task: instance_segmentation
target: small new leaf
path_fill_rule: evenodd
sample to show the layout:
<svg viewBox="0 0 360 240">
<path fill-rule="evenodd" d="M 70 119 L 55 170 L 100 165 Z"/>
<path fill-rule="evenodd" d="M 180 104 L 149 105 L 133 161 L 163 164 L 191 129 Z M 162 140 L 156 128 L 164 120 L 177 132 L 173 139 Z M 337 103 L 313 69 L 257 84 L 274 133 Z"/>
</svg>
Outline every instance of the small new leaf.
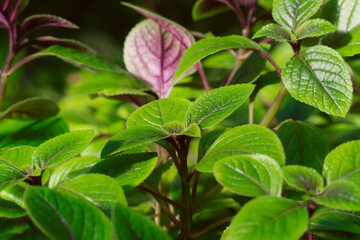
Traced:
<svg viewBox="0 0 360 240">
<path fill-rule="evenodd" d="M 269 37 L 279 42 L 290 42 L 295 40 L 295 36 L 291 32 L 277 24 L 272 24 L 274 23 L 263 26 L 253 37 L 254 38 L 265 37 Z"/>
<path fill-rule="evenodd" d="M 298 40 L 311 37 L 318 37 L 327 34 L 336 30 L 336 27 L 329 22 L 325 20 L 321 19 L 312 19 L 303 23 L 297 30 L 296 35 L 296 39 Z"/>
<path fill-rule="evenodd" d="M 324 188 L 323 184 L 323 180 L 320 174 L 315 170 L 311 168 L 300 166 L 286 166 L 282 168 L 283 172 L 284 179 L 288 185 L 297 190 L 305 192 L 311 195 L 316 195 L 321 194 Z"/>
</svg>

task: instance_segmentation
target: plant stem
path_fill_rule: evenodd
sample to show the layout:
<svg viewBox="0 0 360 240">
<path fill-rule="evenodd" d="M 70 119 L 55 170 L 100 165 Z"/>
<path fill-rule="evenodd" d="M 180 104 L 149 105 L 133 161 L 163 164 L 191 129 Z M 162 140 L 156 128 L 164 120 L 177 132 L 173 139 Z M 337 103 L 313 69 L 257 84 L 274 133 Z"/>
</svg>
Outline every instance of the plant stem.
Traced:
<svg viewBox="0 0 360 240">
<path fill-rule="evenodd" d="M 271 106 L 261 121 L 260 124 L 266 127 L 270 124 L 273 119 L 280 108 L 285 99 L 286 95 L 287 95 L 287 91 L 283 85 L 282 85 L 279 92 Z"/>
<path fill-rule="evenodd" d="M 13 66 L 7 73 L 9 74 L 7 75 L 12 75 L 17 69 L 21 67 L 27 63 L 28 63 L 36 59 L 43 57 L 47 57 L 49 55 L 38 54 L 34 53 L 36 54 L 32 54 L 28 56 L 27 56 L 19 61 L 15 64 Z"/>
<path fill-rule="evenodd" d="M 249 124 L 253 124 L 254 122 L 254 100 L 251 96 L 250 99 L 250 100 L 248 108 L 249 122 Z"/>
<path fill-rule="evenodd" d="M 198 173 L 195 173 L 194 181 L 192 190 L 191 199 L 191 207 L 194 204 L 196 196 L 197 188 L 200 176 L 200 172 L 196 172 Z"/>
<path fill-rule="evenodd" d="M 194 233 L 188 235 L 189 238 L 195 238 L 203 234 L 213 230 L 223 225 L 224 224 L 231 222 L 231 220 L 234 218 L 232 217 L 227 217 L 229 218 L 225 218 L 214 223 L 205 228 Z"/>
<path fill-rule="evenodd" d="M 149 193 L 155 197 L 155 196 L 170 204 L 179 209 L 184 209 L 184 206 L 181 205 L 163 195 L 152 190 L 143 186 L 137 186 L 136 188 L 138 189 Z"/>
<path fill-rule="evenodd" d="M 210 87 L 207 80 L 205 73 L 201 64 L 199 63 L 197 63 L 196 66 L 197 69 L 202 81 L 205 91 L 208 92 L 210 91 Z"/>
</svg>

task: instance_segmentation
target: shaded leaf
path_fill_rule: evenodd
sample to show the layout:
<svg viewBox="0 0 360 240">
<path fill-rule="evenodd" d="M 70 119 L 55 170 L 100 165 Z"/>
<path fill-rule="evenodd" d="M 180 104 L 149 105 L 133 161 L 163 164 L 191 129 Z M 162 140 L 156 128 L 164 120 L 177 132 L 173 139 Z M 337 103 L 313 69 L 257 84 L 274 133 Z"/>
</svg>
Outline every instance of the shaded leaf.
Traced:
<svg viewBox="0 0 360 240">
<path fill-rule="evenodd" d="M 16 168 L 10 165 L 0 165 L 0 191 L 4 189 L 8 188 L 24 180 L 26 176 Z"/>
<path fill-rule="evenodd" d="M 360 141 L 353 141 L 342 144 L 330 152 L 325 159 L 323 175 L 329 184 L 338 180 L 346 180 L 351 181 L 360 186 L 360 169 L 359 165 L 360 159 Z"/>
<path fill-rule="evenodd" d="M 345 63 L 341 56 L 337 52 L 330 48 L 323 46 L 316 46 L 301 50 L 299 55 L 292 57 L 283 70 L 282 73 L 283 82 L 286 88 L 294 98 L 317 108 L 322 111 L 332 115 L 344 117 L 348 111 L 351 105 L 353 88 L 349 73 Z"/>
<path fill-rule="evenodd" d="M 16 132 L 10 135 L 4 139 L 0 142 L 0 148 L 6 147 L 21 146 L 21 145 L 36 146 L 51 138 L 67 132 L 69 131 L 68 125 L 63 119 L 59 118 L 53 119 L 47 119 L 42 121 L 38 121 L 22 128 Z"/>
<path fill-rule="evenodd" d="M 225 158 L 216 162 L 213 169 L 216 180 L 222 185 L 231 191 L 241 195 L 253 197 L 265 195 L 271 195 L 278 196 L 281 194 L 282 186 L 282 175 L 280 165 L 274 160 L 264 155 L 255 154 L 253 155 L 239 155 Z"/>
<path fill-rule="evenodd" d="M 23 208 L 12 202 L 1 199 L 0 200 L 0 217 L 5 218 L 18 218 L 26 215 L 26 213 Z"/>
<path fill-rule="evenodd" d="M 254 38 L 265 37 L 270 37 L 279 42 L 286 42 L 293 41 L 295 40 L 295 36 L 288 30 L 284 28 L 277 24 L 272 24 L 274 23 L 263 26 L 258 32 L 254 33 L 256 34 L 252 37 Z"/>
<path fill-rule="evenodd" d="M 33 156 L 32 154 L 33 166 L 36 168 L 40 168 L 42 169 L 57 165 L 76 156 L 90 143 L 94 136 L 94 130 L 82 130 L 80 131 L 75 131 L 68 133 L 63 134 L 59 136 L 53 138 L 45 142 L 35 149 Z"/>
<path fill-rule="evenodd" d="M 354 183 L 346 180 L 336 181 L 329 184 L 321 195 L 317 197 L 311 198 L 317 203 L 333 209 L 349 211 L 360 211 L 360 187 Z"/>
<path fill-rule="evenodd" d="M 85 170 L 89 171 L 92 166 L 101 161 L 101 159 L 95 157 L 85 156 L 84 157 L 80 157 L 74 158 L 58 166 L 52 173 L 48 182 L 49 188 L 52 188 L 56 186 L 65 180 L 84 171 Z"/>
<path fill-rule="evenodd" d="M 315 169 L 320 173 L 322 172 L 323 164 L 325 158 L 329 150 L 329 147 L 327 135 L 320 129 L 304 122 L 295 121 L 291 120 L 287 120 L 283 122 L 277 133 L 284 147 L 286 155 L 286 161 L 287 165 L 301 165 L 309 167 Z"/>
<path fill-rule="evenodd" d="M 5 189 L 1 191 L 0 192 L 0 198 L 15 203 L 19 206 L 23 208 L 24 208 L 24 198 L 23 198 L 25 190 L 28 188 L 29 184 L 28 184 L 24 182 L 21 182 L 17 184 Z"/>
<path fill-rule="evenodd" d="M 307 229 L 308 217 L 306 207 L 292 200 L 270 196 L 266 196 L 252 200 L 246 204 L 244 206 L 235 217 L 230 226 L 228 232 L 228 239 L 236 239 L 241 240 L 256 239 L 279 240 L 298 240 Z"/>
<path fill-rule="evenodd" d="M 226 5 L 220 2 L 212 0 L 197 0 L 192 9 L 192 17 L 195 21 L 207 18 L 216 15 L 230 9 L 226 6 Z"/>
<path fill-rule="evenodd" d="M 22 37 L 24 37 L 31 32 L 35 30 L 47 28 L 59 27 L 64 28 L 70 28 L 77 29 L 78 27 L 69 21 L 57 16 L 51 15 L 34 15 L 25 19 L 22 24 L 21 29 L 21 33 Z"/>
<path fill-rule="evenodd" d="M 241 84 L 237 85 L 234 85 L 218 88 L 207 93 L 201 97 L 197 98 L 195 102 L 191 104 L 186 113 L 187 123 L 189 125 L 192 123 L 196 123 L 202 128 L 207 128 L 214 125 L 218 123 L 227 117 L 231 114 L 242 104 L 248 99 L 254 89 L 254 86 L 249 84 Z"/>
<path fill-rule="evenodd" d="M 168 123 L 175 121 L 178 121 L 186 125 L 186 119 L 185 115 L 187 110 L 191 104 L 189 100 L 178 98 L 169 98 L 165 99 L 162 99 L 152 102 L 141 107 L 134 111 L 130 116 L 127 121 L 127 128 L 141 125 L 151 125 L 157 128 L 161 127 Z"/>
<path fill-rule="evenodd" d="M 111 222 L 100 210 L 83 198 L 74 194 L 69 193 L 66 191 L 53 190 L 40 187 L 32 187 L 27 190 L 25 194 L 25 206 L 30 217 L 38 228 L 39 228 L 49 237 L 56 240 L 71 239 L 82 239 L 86 240 L 105 239 L 111 239 L 112 233 Z"/>
<path fill-rule="evenodd" d="M 106 144 L 101 153 L 101 157 L 103 158 L 113 154 L 146 144 L 160 140 L 168 137 L 169 135 L 164 132 L 164 131 L 153 126 L 139 125 L 141 126 L 135 126 L 122 130 L 111 138 Z"/>
<path fill-rule="evenodd" d="M 261 56 L 257 53 L 252 53 L 243 63 L 240 67 L 239 69 L 231 80 L 230 84 L 233 85 L 233 84 L 248 83 L 252 83 L 258 79 L 264 70 L 265 69 L 266 59 Z M 258 88 L 256 84 L 255 89 Z"/>
<path fill-rule="evenodd" d="M 89 54 L 80 50 L 68 47 L 58 45 L 54 45 L 35 54 L 38 57 L 53 56 L 59 58 L 76 66 L 88 68 L 96 70 L 112 71 L 117 72 L 121 72 L 123 71 L 119 66 L 115 65 L 97 57 L 97 56 L 93 54 Z"/>
<path fill-rule="evenodd" d="M 76 49 L 90 54 L 95 54 L 95 51 L 89 47 L 82 43 L 74 40 L 72 39 L 67 39 L 57 38 L 50 36 L 41 36 L 43 37 L 38 37 L 30 40 L 24 43 L 25 45 L 29 45 L 42 50 L 50 47 L 54 45 L 59 45 L 65 47 Z"/>
<path fill-rule="evenodd" d="M 105 175 L 99 174 L 85 174 L 65 182 L 57 186 L 57 188 L 62 188 L 70 191 L 79 195 L 83 197 L 102 209 L 110 215 L 114 205 L 117 204 L 127 205 L 126 199 L 123 191 L 120 185 L 113 179 Z"/>
<path fill-rule="evenodd" d="M 119 205 L 119 204 L 115 206 L 113 214 L 113 224 L 115 231 L 116 236 L 117 235 L 118 239 L 137 240 L 141 239 L 144 240 L 150 240 L 154 239 L 161 240 L 170 240 L 171 238 L 158 226 L 152 221 L 146 217 L 125 206 Z"/>
<path fill-rule="evenodd" d="M 155 100 L 155 96 L 146 92 L 147 91 L 137 89 L 127 88 L 109 88 L 101 91 L 95 94 L 91 94 L 91 97 L 97 97 L 99 96 L 111 99 L 119 100 L 125 102 L 132 104 L 134 104 L 137 106 L 141 106 L 146 104 Z"/>
<path fill-rule="evenodd" d="M 51 100 L 43 98 L 29 98 L 31 99 L 26 99 L 15 104 L 9 107 L 5 112 L 0 115 L 0 118 L 8 118 L 24 120 L 41 120 L 52 117 L 58 114 L 59 109 L 56 103 Z"/>
<path fill-rule="evenodd" d="M 208 133 L 201 137 L 199 144 L 198 151 L 198 161 L 200 161 L 217 138 L 224 134 L 225 130 L 226 129 L 217 129 L 213 131 Z"/>
<path fill-rule="evenodd" d="M 281 165 L 285 165 L 285 154 L 281 143 L 278 137 L 271 130 L 259 125 L 244 125 L 232 129 L 226 132 L 217 139 L 211 146 L 197 166 L 197 170 L 204 172 L 211 172 L 215 162 L 226 157 L 236 155 L 257 153 L 266 155 L 274 159 Z"/>
<path fill-rule="evenodd" d="M 329 22 L 325 20 L 321 19 L 312 19 L 305 22 L 297 29 L 296 36 L 297 39 L 302 39 L 310 37 L 318 37 L 327 34 L 336 30 L 336 27 Z"/>
<path fill-rule="evenodd" d="M 105 174 L 116 179 L 117 182 L 122 186 L 124 190 L 130 189 L 140 184 L 150 175 L 154 168 L 158 158 L 156 153 L 136 153 L 134 154 L 124 154 L 118 155 L 108 158 L 97 164 L 91 169 L 90 173 L 100 173 Z"/>
<path fill-rule="evenodd" d="M 188 49 L 187 49 L 180 62 L 175 74 L 174 79 L 178 78 L 188 71 L 191 67 L 199 61 L 208 56 L 223 50 L 235 48 L 243 48 L 257 51 L 265 53 L 267 52 L 259 45 L 255 42 L 249 39 L 240 36 L 232 35 L 234 36 L 220 37 L 213 37 L 201 40 L 197 42 Z"/>
<path fill-rule="evenodd" d="M 298 26 L 315 14 L 319 9 L 324 0 L 310 0 L 312 1 L 306 0 L 274 0 L 273 5 L 272 15 L 275 21 L 281 25 L 288 30 L 294 32 L 297 30 Z"/>
<path fill-rule="evenodd" d="M 164 125 L 162 128 L 169 136 L 177 136 L 184 135 L 192 137 L 201 137 L 201 130 L 199 126 L 197 124 L 193 123 L 191 123 L 187 128 L 182 122 L 178 121 L 174 121 Z"/>
<path fill-rule="evenodd" d="M 319 194 L 323 191 L 324 187 L 323 184 L 324 186 L 323 180 L 320 174 L 315 170 L 314 169 L 302 166 L 286 166 L 282 168 L 283 172 L 284 179 L 288 185 L 297 190 L 305 192 L 311 195 L 315 195 Z"/>
</svg>

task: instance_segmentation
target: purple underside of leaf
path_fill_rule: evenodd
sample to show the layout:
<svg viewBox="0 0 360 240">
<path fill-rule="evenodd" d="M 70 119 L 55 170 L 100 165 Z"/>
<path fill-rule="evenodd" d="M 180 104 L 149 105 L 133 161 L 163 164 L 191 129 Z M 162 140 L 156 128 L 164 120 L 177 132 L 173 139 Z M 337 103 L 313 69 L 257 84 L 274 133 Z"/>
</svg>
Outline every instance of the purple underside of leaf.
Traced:
<svg viewBox="0 0 360 240">
<path fill-rule="evenodd" d="M 124 46 L 124 59 L 126 67 L 128 71 L 145 81 L 158 94 L 160 98 L 164 98 L 168 97 L 171 91 L 173 82 L 173 77 L 182 56 L 186 49 L 180 41 L 158 24 L 150 20 L 145 20 L 134 27 L 127 37 Z"/>
<path fill-rule="evenodd" d="M 24 20 L 21 29 L 22 36 L 24 36 L 31 32 L 35 30 L 46 28 L 60 27 L 65 28 L 78 28 L 77 26 L 70 22 L 66 20 L 56 16 L 48 15 L 35 15 Z"/>
<path fill-rule="evenodd" d="M 0 25 L 2 27 L 8 27 L 9 23 L 14 23 L 20 7 L 22 2 L 22 0 L 0 0 L 0 4 L 1 12 L 0 21 L 2 22 Z"/>
<path fill-rule="evenodd" d="M 54 45 L 58 45 L 75 49 L 91 54 L 94 54 L 95 52 L 94 50 L 79 42 L 69 39 L 61 39 L 49 36 L 43 36 L 45 37 L 40 37 L 33 39 L 32 39 L 25 43 L 26 47 L 27 46 L 29 45 L 39 49 L 45 49 L 49 47 Z"/>
</svg>

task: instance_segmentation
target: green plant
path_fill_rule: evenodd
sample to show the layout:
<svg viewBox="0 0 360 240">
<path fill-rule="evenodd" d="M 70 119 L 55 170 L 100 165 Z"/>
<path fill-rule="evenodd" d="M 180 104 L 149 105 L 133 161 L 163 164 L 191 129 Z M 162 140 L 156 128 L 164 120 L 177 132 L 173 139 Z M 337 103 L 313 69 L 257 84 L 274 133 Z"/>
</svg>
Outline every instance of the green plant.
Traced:
<svg viewBox="0 0 360 240">
<path fill-rule="evenodd" d="M 92 98 L 105 98 L 130 104 L 134 107 L 126 120 L 126 127 L 110 137 L 92 122 L 97 131 L 91 130 L 70 131 L 64 120 L 55 117 L 59 109 L 53 101 L 40 98 L 30 99 L 14 104 L 0 114 L 0 119 L 38 120 L 15 130 L 0 140 L 0 237 L 6 239 L 207 239 L 359 239 L 360 183 L 358 177 L 360 154 L 359 116 L 357 106 L 359 102 L 357 58 L 359 39 L 358 33 L 360 4 L 352 0 L 273 0 L 198 0 L 193 7 L 193 19 L 198 20 L 213 16 L 230 9 L 234 12 L 240 24 L 242 34 L 219 37 L 193 32 L 157 14 L 129 3 L 122 3 L 147 18 L 132 29 L 124 43 L 124 59 L 126 70 L 100 59 L 90 50 L 77 42 L 49 37 L 25 40 L 25 35 L 32 30 L 45 27 L 75 27 L 71 23 L 55 16 L 41 15 L 28 18 L 21 25 L 17 23 L 17 15 L 28 2 L 1 0 L 0 23 L 9 30 L 10 47 L 8 56 L 2 70 L 0 108 L 6 91 L 7 78 L 25 63 L 44 56 L 53 56 L 91 69 L 114 72 L 127 81 L 122 87 L 102 87 L 100 91 L 89 93 Z M 20 49 L 33 45 L 43 49 L 12 64 Z M 224 76 L 212 79 L 214 65 Z M 222 63 L 231 61 L 231 69 L 222 68 Z M 274 23 L 266 16 L 270 9 Z M 96 153 L 89 153 L 89 143 Z M 96 146 L 97 139 L 106 140 Z M 354 128 L 346 128 L 344 133 L 344 123 Z M 256 43 L 253 39 L 264 38 Z M 179 96 L 180 92 L 189 97 Z"/>
</svg>

